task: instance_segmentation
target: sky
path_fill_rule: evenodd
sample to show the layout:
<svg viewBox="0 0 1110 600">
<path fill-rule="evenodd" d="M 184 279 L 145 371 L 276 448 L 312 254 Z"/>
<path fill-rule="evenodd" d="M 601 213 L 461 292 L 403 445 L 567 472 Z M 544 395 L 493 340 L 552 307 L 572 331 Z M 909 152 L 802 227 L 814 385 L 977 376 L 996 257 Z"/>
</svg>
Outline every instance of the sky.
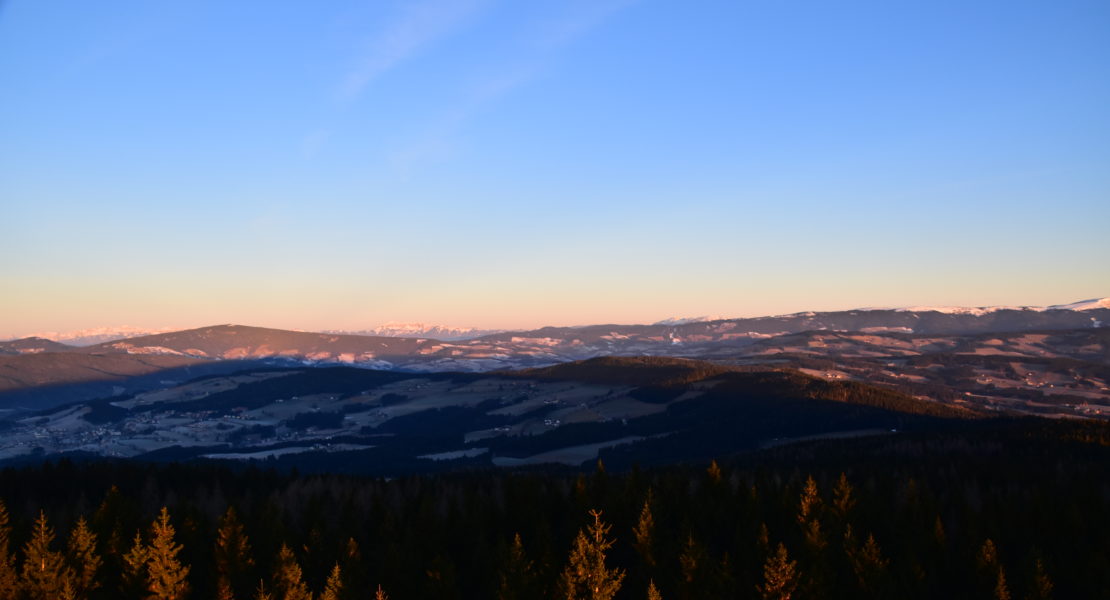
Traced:
<svg viewBox="0 0 1110 600">
<path fill-rule="evenodd" d="M 188 327 L 225 323 L 304 329 L 357 329 L 393 321 L 501 328 L 656 321 L 671 316 L 752 316 L 867 306 L 1057 304 L 1110 294 L 1110 2 L 1097 1 L 875 1 L 455 0 L 287 2 L 258 1 L 108 2 L 8 0 L 0 3 L 0 337 L 103 326 Z"/>
</svg>

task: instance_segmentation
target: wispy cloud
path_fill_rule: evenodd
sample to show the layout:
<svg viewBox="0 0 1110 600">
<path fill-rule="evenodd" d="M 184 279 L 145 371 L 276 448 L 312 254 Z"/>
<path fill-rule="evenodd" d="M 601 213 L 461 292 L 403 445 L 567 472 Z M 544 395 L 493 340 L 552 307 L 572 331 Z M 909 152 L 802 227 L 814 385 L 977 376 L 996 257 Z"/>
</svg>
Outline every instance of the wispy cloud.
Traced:
<svg viewBox="0 0 1110 600">
<path fill-rule="evenodd" d="M 640 0 L 593 0 L 580 4 L 581 8 L 569 11 L 562 18 L 549 23 L 544 29 L 541 35 L 537 37 L 537 42 L 541 47 L 556 48 L 566 45 L 595 28 L 599 26 L 615 14 L 639 1 Z"/>
<path fill-rule="evenodd" d="M 427 0 L 407 7 L 399 17 L 368 41 L 364 52 L 345 76 L 339 88 L 340 100 L 350 101 L 358 97 L 373 80 L 460 28 L 486 4 L 486 0 Z"/>
<path fill-rule="evenodd" d="M 598 0 L 584 3 L 568 10 L 558 18 L 542 23 L 531 40 L 533 46 L 510 64 L 501 65 L 473 83 L 448 111 L 420 136 L 393 153 L 391 163 L 406 177 L 421 163 L 443 159 L 450 154 L 457 145 L 454 139 L 462 127 L 477 113 L 540 76 L 560 50 L 601 25 L 613 16 L 639 0 Z"/>
</svg>

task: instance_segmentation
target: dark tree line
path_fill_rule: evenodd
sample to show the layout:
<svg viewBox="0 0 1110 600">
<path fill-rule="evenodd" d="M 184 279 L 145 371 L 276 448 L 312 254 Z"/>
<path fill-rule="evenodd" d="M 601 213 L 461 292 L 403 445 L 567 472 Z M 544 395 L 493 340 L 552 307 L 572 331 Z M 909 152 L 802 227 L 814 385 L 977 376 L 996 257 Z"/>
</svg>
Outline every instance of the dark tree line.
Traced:
<svg viewBox="0 0 1110 600">
<path fill-rule="evenodd" d="M 589 472 L 488 470 L 390 480 L 193 465 L 153 465 L 121 462 L 51 463 L 0 472 L 0 600 L 177 598 L 339 600 L 391 598 L 668 598 L 1072 598 L 1110 597 L 1110 437 L 1104 424 L 1014 424 L 982 431 L 810 443 L 712 463 L 610 473 L 600 464 Z"/>
</svg>

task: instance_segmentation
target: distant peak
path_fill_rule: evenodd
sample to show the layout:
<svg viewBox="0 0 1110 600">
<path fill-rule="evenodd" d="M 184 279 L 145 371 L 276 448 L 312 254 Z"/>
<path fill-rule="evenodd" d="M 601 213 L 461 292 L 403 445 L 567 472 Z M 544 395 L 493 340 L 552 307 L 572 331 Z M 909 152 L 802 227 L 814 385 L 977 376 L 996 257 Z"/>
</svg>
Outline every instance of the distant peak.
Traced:
<svg viewBox="0 0 1110 600">
<path fill-rule="evenodd" d="M 1110 308 L 1110 297 L 1084 300 L 1066 304 L 1043 306 L 995 306 L 973 307 L 945 306 L 917 306 L 893 309 L 902 312 L 936 312 L 948 314 L 968 314 L 977 316 L 1005 310 L 1028 311 L 1041 312 L 1051 310 L 1065 310 L 1080 311 Z"/>
<path fill-rule="evenodd" d="M 505 330 L 493 329 L 484 329 L 449 326 L 416 322 L 395 322 L 391 321 L 374 328 L 356 331 L 328 330 L 324 333 L 407 338 L 422 337 L 450 341 L 470 339 L 497 333 L 501 333 Z"/>
<path fill-rule="evenodd" d="M 727 318 L 719 315 L 703 315 L 705 316 L 689 317 L 672 317 L 655 322 L 653 325 L 680 325 L 694 323 L 722 320 Z"/>
<path fill-rule="evenodd" d="M 36 338 L 53 341 L 70 345 L 85 346 L 128 338 L 172 332 L 178 330 L 174 328 L 143 328 L 124 325 L 124 326 L 90 328 L 65 332 L 42 332 L 30 334 L 27 338 Z"/>
</svg>

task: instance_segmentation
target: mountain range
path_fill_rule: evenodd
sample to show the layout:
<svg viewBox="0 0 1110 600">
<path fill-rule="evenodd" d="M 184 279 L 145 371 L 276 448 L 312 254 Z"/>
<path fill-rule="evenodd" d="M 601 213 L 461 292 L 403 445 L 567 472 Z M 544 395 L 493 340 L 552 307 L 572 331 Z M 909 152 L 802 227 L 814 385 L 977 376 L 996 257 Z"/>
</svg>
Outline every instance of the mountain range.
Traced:
<svg viewBox="0 0 1110 600">
<path fill-rule="evenodd" d="M 963 418 L 1002 414 L 1104 419 L 1110 416 L 1110 326 L 1110 301 L 1103 299 L 1045 308 L 915 309 L 866 309 L 738 319 L 676 320 L 648 325 L 597 325 L 488 333 L 468 340 L 304 332 L 235 325 L 221 325 L 132 337 L 81 347 L 33 337 L 0 343 L 0 429 L 10 429 L 6 455 L 19 456 L 39 447 L 48 453 L 89 452 L 111 455 L 254 457 L 331 451 L 386 452 L 393 464 L 465 460 L 507 465 L 555 460 L 572 464 L 628 444 L 639 458 L 663 451 L 656 437 L 677 435 L 696 447 L 699 436 L 724 436 L 694 421 L 741 417 L 764 425 L 717 449 L 773 443 L 773 438 L 790 439 L 906 427 L 908 416 Z M 812 415 L 786 414 L 804 405 L 828 418 L 827 426 L 795 427 L 788 422 L 812 423 Z M 751 411 L 737 413 L 732 398 L 752 398 Z M 418 441 L 433 429 L 446 436 L 435 444 Z M 390 450 L 369 450 L 402 433 Z M 872 409 L 904 415 L 881 418 Z"/>
</svg>

